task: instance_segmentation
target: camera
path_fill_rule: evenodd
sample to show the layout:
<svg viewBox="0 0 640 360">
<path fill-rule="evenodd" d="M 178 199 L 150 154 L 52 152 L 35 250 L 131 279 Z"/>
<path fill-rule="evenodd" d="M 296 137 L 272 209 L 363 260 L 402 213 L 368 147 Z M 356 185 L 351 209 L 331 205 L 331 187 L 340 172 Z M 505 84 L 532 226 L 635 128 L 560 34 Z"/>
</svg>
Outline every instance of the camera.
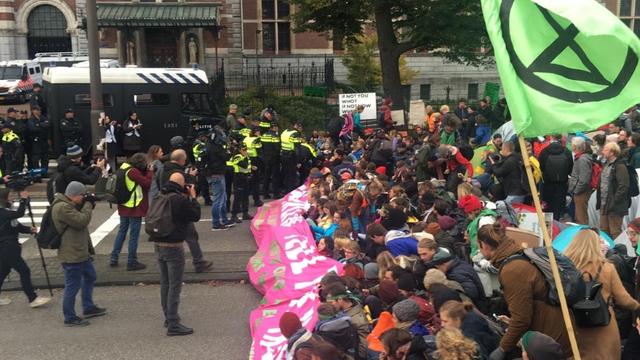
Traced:
<svg viewBox="0 0 640 360">
<path fill-rule="evenodd" d="M 493 153 L 489 155 L 489 157 L 492 161 L 496 163 L 502 160 L 502 156 L 498 153 Z"/>
<path fill-rule="evenodd" d="M 33 184 L 42 182 L 42 176 L 45 172 L 45 169 L 39 168 L 26 171 L 19 172 L 15 171 L 10 174 L 6 186 L 10 189 L 17 191 L 22 191 L 27 187 Z"/>
</svg>

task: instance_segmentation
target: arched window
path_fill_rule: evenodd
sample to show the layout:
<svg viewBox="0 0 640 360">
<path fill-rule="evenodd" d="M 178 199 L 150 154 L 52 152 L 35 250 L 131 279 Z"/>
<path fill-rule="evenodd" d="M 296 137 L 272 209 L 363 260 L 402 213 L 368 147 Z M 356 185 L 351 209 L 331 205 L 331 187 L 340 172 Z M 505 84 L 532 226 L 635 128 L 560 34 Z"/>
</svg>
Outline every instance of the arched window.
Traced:
<svg viewBox="0 0 640 360">
<path fill-rule="evenodd" d="M 41 5 L 32 10 L 27 20 L 28 30 L 28 49 L 30 58 L 34 58 L 35 54 L 39 52 L 67 52 L 72 51 L 71 40 L 70 36 L 67 32 L 67 22 L 62 12 L 52 5 Z"/>
</svg>

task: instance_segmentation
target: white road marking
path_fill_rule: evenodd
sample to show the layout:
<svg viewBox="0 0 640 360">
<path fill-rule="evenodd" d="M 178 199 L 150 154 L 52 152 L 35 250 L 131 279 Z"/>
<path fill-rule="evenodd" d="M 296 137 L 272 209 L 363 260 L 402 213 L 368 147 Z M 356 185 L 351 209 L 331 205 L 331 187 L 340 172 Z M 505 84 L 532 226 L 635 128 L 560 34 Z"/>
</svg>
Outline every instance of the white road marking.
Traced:
<svg viewBox="0 0 640 360">
<path fill-rule="evenodd" d="M 117 210 L 103 223 L 91 234 L 91 238 L 93 246 L 95 247 L 112 231 L 119 226 L 120 222 L 120 217 L 118 214 Z"/>
</svg>

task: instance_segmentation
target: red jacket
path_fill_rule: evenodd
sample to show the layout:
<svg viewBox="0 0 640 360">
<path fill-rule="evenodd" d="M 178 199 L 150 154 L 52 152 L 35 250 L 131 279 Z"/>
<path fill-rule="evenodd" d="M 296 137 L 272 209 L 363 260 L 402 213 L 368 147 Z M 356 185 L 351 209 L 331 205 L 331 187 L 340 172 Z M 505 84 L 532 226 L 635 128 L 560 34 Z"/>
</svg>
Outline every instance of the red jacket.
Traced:
<svg viewBox="0 0 640 360">
<path fill-rule="evenodd" d="M 467 175 L 469 178 L 473 177 L 473 167 L 469 160 L 464 157 L 458 149 L 453 157 L 455 158 L 450 158 L 447 162 L 447 166 L 450 172 L 454 172 L 460 165 L 465 166 L 467 171 Z"/>
<path fill-rule="evenodd" d="M 143 199 L 137 207 L 132 208 L 128 208 L 118 204 L 118 215 L 126 217 L 145 217 L 149 207 L 148 194 L 152 181 L 153 175 L 153 171 L 149 170 L 146 170 L 142 172 L 136 168 L 132 168 L 128 173 L 129 178 L 137 184 L 142 187 Z"/>
</svg>

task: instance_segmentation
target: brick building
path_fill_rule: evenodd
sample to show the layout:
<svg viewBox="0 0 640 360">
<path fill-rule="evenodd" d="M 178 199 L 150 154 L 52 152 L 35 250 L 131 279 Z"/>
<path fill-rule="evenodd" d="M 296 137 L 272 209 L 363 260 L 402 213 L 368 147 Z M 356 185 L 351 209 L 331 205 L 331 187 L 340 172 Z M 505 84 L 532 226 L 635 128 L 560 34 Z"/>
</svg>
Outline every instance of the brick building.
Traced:
<svg viewBox="0 0 640 360">
<path fill-rule="evenodd" d="M 311 33 L 293 34 L 288 18 L 293 10 L 286 1 L 276 0 L 168 0 L 106 1 L 98 0 L 98 19 L 100 30 L 100 52 L 102 57 L 118 59 L 121 64 L 158 67 L 186 67 L 196 63 L 211 73 L 224 60 L 226 71 L 233 71 L 254 67 L 258 62 L 262 68 L 293 65 L 322 64 L 326 57 L 336 57 L 335 76 L 337 81 L 346 81 L 346 70 L 339 61 L 340 44 L 332 42 L 325 34 Z M 84 16 L 85 0 L 0 0 L 0 60 L 32 58 L 36 52 L 69 51 L 86 51 L 85 32 L 78 28 Z M 477 68 L 448 63 L 439 58 L 420 54 L 407 55 L 407 64 L 418 72 L 407 92 L 414 98 L 429 100 L 465 97 L 472 99 L 480 97 L 487 81 L 498 82 L 498 76 L 494 69 Z M 603 5 L 616 14 L 640 35 L 640 0 L 603 0 Z"/>
</svg>

